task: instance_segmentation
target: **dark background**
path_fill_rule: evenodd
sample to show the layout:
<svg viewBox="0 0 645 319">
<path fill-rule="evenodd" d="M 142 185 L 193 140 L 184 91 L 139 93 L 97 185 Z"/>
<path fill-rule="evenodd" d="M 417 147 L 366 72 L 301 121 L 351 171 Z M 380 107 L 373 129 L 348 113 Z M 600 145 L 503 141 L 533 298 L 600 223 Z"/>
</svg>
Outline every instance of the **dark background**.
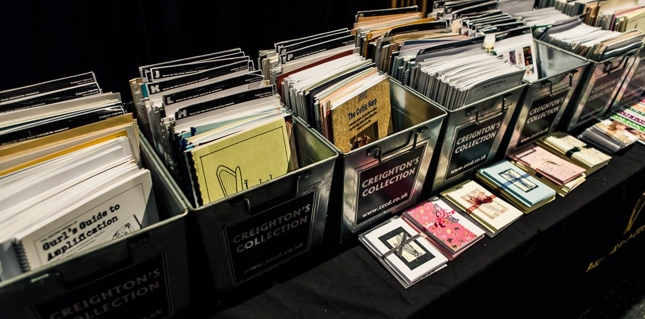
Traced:
<svg viewBox="0 0 645 319">
<path fill-rule="evenodd" d="M 128 80 L 138 76 L 138 66 L 240 47 L 257 64 L 258 50 L 273 48 L 273 43 L 345 27 L 351 28 L 357 11 L 390 7 L 390 1 L 384 0 L 283 1 L 149 0 L 80 1 L 74 0 L 29 1 L 1 1 L 0 6 L 0 91 L 90 71 L 94 71 L 103 91 L 121 92 L 123 101 L 131 101 Z"/>
</svg>

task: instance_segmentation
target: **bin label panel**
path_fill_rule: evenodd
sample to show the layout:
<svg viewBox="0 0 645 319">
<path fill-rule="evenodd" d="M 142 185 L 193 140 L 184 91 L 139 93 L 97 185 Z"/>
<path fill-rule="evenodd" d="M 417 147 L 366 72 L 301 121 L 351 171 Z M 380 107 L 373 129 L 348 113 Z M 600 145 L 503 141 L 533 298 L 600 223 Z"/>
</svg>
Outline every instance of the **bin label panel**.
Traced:
<svg viewBox="0 0 645 319">
<path fill-rule="evenodd" d="M 634 72 L 629 82 L 623 96 L 630 98 L 637 97 L 641 96 L 645 88 L 645 60 L 644 62 L 642 57 L 636 60 L 633 68 L 635 68 Z"/>
<path fill-rule="evenodd" d="M 271 269 L 301 254 L 310 250 L 316 206 L 315 201 L 315 191 L 312 190 L 304 194 L 225 227 L 225 236 L 234 278 L 234 284 L 238 285 Z"/>
<path fill-rule="evenodd" d="M 527 144 L 548 133 L 564 101 L 569 90 L 565 90 L 552 96 L 547 95 L 544 97 L 534 100 L 531 105 L 524 123 L 523 124 L 518 143 L 518 146 Z"/>
<path fill-rule="evenodd" d="M 469 125 L 466 125 L 456 129 L 449 159 L 448 167 L 445 179 L 448 180 L 464 172 L 485 162 L 488 158 L 492 150 L 492 147 L 497 138 L 501 138 L 500 133 L 503 124 L 504 116 L 495 116 L 479 123 L 473 122 Z"/>
<path fill-rule="evenodd" d="M 35 312 L 41 319 L 53 319 L 64 318 L 68 319 L 81 318 L 167 318 L 172 316 L 172 309 L 170 301 L 164 255 L 162 253 L 117 271 L 34 307 Z"/>
<path fill-rule="evenodd" d="M 419 172 L 420 167 L 427 144 L 426 143 L 411 150 L 392 157 L 384 161 L 377 165 L 364 170 L 357 170 L 358 175 L 357 196 L 357 206 L 355 219 L 357 226 L 374 217 L 390 211 L 410 201 Z"/>
<path fill-rule="evenodd" d="M 608 74 L 604 73 L 596 75 L 596 79 L 588 96 L 582 107 L 577 123 L 579 123 L 604 112 L 612 101 L 618 85 L 625 74 L 623 67 L 619 70 L 615 70 Z"/>
</svg>

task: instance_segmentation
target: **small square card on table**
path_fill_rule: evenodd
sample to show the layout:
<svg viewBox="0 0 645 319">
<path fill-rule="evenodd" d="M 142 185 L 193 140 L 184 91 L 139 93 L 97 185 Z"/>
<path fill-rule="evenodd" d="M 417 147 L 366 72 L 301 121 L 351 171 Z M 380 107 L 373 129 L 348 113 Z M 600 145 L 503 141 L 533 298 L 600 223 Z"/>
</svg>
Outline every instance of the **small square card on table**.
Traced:
<svg viewBox="0 0 645 319">
<path fill-rule="evenodd" d="M 406 222 L 401 218 L 396 216 L 364 233 L 359 235 L 359 239 L 368 249 L 405 288 L 408 288 L 422 279 L 444 267 L 448 261 L 446 257 L 424 237 L 421 233 Z"/>
</svg>

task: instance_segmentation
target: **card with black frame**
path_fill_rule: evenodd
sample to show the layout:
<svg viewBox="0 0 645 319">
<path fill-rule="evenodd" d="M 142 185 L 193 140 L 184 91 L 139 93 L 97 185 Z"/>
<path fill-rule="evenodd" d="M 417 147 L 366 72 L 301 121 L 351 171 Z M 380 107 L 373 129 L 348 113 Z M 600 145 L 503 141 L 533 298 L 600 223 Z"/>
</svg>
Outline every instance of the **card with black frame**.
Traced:
<svg viewBox="0 0 645 319">
<path fill-rule="evenodd" d="M 448 259 L 434 246 L 426 239 L 424 235 L 410 225 L 401 218 L 395 216 L 376 227 L 364 233 L 359 235 L 359 240 L 396 279 L 406 289 L 423 279 L 443 268 L 447 265 Z"/>
</svg>

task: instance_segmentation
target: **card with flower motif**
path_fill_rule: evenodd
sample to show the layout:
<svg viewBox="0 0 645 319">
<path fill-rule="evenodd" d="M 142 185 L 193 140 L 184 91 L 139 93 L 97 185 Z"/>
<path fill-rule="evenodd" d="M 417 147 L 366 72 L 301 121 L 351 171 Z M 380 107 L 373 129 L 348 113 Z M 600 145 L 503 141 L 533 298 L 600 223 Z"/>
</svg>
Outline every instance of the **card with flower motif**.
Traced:
<svg viewBox="0 0 645 319">
<path fill-rule="evenodd" d="M 481 238 L 486 232 L 477 226 L 464 217 L 461 213 L 456 211 L 437 197 L 424 201 L 410 208 L 403 212 L 403 217 L 405 218 L 418 228 L 422 230 L 432 239 L 437 243 L 443 246 L 452 255 L 467 247 L 475 241 Z"/>
</svg>

